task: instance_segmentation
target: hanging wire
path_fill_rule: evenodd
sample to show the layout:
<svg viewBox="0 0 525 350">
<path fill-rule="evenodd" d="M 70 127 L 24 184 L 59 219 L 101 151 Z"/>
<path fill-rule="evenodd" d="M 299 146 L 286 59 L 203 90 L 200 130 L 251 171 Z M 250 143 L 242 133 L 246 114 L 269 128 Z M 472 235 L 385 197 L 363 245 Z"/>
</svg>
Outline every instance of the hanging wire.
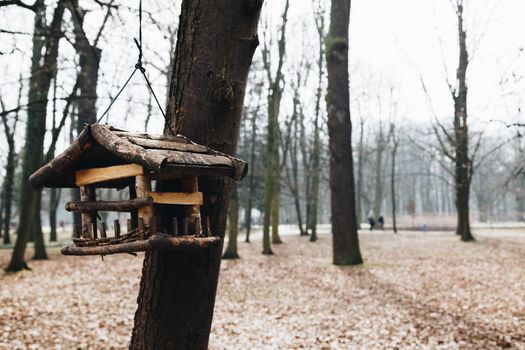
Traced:
<svg viewBox="0 0 525 350">
<path fill-rule="evenodd" d="M 115 97 L 111 100 L 109 105 L 102 115 L 101 116 L 97 121 L 96 124 L 99 124 L 100 122 L 109 111 L 120 95 L 124 90 L 128 84 L 131 80 L 135 73 L 136 73 L 137 69 L 135 68 L 125 83 L 121 88 Z"/>
<path fill-rule="evenodd" d="M 139 0 L 139 39 L 133 38 L 138 50 L 138 59 L 135 68 L 129 77 L 124 84 L 120 89 L 116 96 L 111 101 L 108 107 L 97 121 L 97 124 L 105 117 L 115 102 L 127 86 L 137 71 L 140 71 L 147 85 L 149 90 L 154 98 L 159 109 L 165 121 L 165 125 L 171 133 L 172 135 L 176 135 L 172 128 L 164 111 L 147 76 L 146 71 L 142 63 L 143 54 L 142 21 L 142 0 Z"/>
</svg>

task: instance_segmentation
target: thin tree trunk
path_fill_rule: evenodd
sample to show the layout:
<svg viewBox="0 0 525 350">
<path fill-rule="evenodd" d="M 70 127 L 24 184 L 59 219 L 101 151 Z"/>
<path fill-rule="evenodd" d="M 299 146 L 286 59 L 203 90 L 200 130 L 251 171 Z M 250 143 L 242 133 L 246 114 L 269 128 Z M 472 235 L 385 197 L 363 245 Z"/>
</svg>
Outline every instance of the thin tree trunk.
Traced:
<svg viewBox="0 0 525 350">
<path fill-rule="evenodd" d="M 280 214 L 280 204 L 281 182 L 281 169 L 279 151 L 279 144 L 278 137 L 276 137 L 277 141 L 275 142 L 274 149 L 275 154 L 274 157 L 273 185 L 272 187 L 271 210 L 271 224 L 272 244 L 283 244 L 279 234 Z M 274 125 L 278 125 L 278 121 L 275 117 L 276 124 Z"/>
<path fill-rule="evenodd" d="M 85 36 L 83 28 L 85 12 L 80 6 L 77 0 L 69 0 L 71 4 L 69 7 L 73 20 L 75 39 L 74 47 L 79 59 L 80 68 L 79 81 L 79 86 L 80 94 L 76 106 L 77 110 L 76 121 L 76 131 L 78 135 L 84 128 L 86 124 L 94 124 L 97 120 L 97 109 L 96 107 L 97 97 L 98 74 L 102 50 L 92 45 Z M 81 224 L 81 217 L 80 212 L 73 212 L 73 224 L 79 228 Z M 80 189 L 76 188 L 71 190 L 72 201 L 80 201 Z"/>
<path fill-rule="evenodd" d="M 4 183 L 2 183 L 2 187 L 0 191 L 0 239 L 2 236 L 2 232 L 4 228 L 4 222 L 3 218 L 4 216 L 4 212 L 5 194 Z"/>
<path fill-rule="evenodd" d="M 245 242 L 248 243 L 250 242 L 250 238 L 252 215 L 253 198 L 254 182 L 254 175 L 256 172 L 254 168 L 255 166 L 255 148 L 257 127 L 257 123 L 258 107 L 252 115 L 251 134 L 250 157 L 250 164 L 251 170 L 249 175 L 248 186 L 248 195 L 246 208 L 245 215 L 245 219 L 246 235 Z"/>
<path fill-rule="evenodd" d="M 231 0 L 219 11 L 215 2 L 199 2 L 183 0 L 167 113 L 169 122 L 173 130 L 203 144 L 228 154 L 235 154 L 238 141 L 247 78 L 253 54 L 258 44 L 257 35 L 257 25 L 262 1 Z M 207 349 L 218 280 L 222 247 L 204 250 L 171 252 L 165 251 L 148 251 L 145 256 L 134 328 L 130 346 L 131 350 L 192 349 Z M 212 234 L 224 238 L 231 185 L 231 180 L 224 178 L 204 178 L 199 181 L 201 191 L 206 194 L 202 213 L 210 218 Z"/>
<path fill-rule="evenodd" d="M 48 256 L 45 247 L 45 242 L 42 228 L 41 217 L 41 202 L 42 192 L 40 191 L 37 196 L 37 200 L 35 204 L 36 207 L 34 211 L 34 221 L 32 227 L 33 232 L 34 236 L 34 254 L 32 258 L 34 260 L 47 260 Z"/>
<path fill-rule="evenodd" d="M 13 197 L 14 184 L 15 162 L 15 158 L 14 139 L 8 137 L 8 144 L 9 144 L 7 157 L 6 164 L 4 181 L 2 187 L 2 196 L 3 194 L 2 203 L 2 211 L 0 212 L 0 216 L 3 215 L 3 244 L 11 244 L 10 231 L 11 216 Z"/>
<path fill-rule="evenodd" d="M 392 217 L 393 229 L 394 233 L 397 233 L 397 206 L 396 183 L 396 160 L 399 144 L 394 133 L 395 133 L 395 129 L 392 129 L 393 145 L 392 151 L 391 174 L 391 189 L 392 211 Z M 396 128 L 393 125 L 392 128 Z"/>
<path fill-rule="evenodd" d="M 263 254 L 272 254 L 270 243 L 270 224 L 272 229 L 272 241 L 279 242 L 278 232 L 279 214 L 280 177 L 279 150 L 279 119 L 280 105 L 283 91 L 284 77 L 282 71 L 284 60 L 286 44 L 286 27 L 288 19 L 289 0 L 286 0 L 280 29 L 280 37 L 278 41 L 278 60 L 277 69 L 274 77 L 272 79 L 272 68 L 270 65 L 270 50 L 267 46 L 266 42 L 262 53 L 264 65 L 268 78 L 269 87 L 268 92 L 268 127 L 266 157 L 264 204 L 263 235 Z"/>
<path fill-rule="evenodd" d="M 337 265 L 348 265 L 359 264 L 363 262 L 358 243 L 353 162 L 351 138 L 351 124 L 349 104 L 348 41 L 348 34 L 350 10 L 350 0 L 331 0 L 331 20 L 329 34 L 326 40 L 326 52 L 328 76 L 327 106 L 328 112 L 328 128 L 330 143 L 330 180 L 332 211 L 333 263 Z"/>
<path fill-rule="evenodd" d="M 238 226 L 238 218 L 239 204 L 237 186 L 233 185 L 229 208 L 228 219 L 228 242 L 227 247 L 223 255 L 222 259 L 240 259 L 237 248 Z"/>
<path fill-rule="evenodd" d="M 364 158 L 365 158 L 364 151 L 364 127 L 365 121 L 361 115 L 360 120 L 360 129 L 358 149 L 357 177 L 357 194 L 356 198 L 357 206 L 357 210 L 358 230 L 360 227 L 360 225 L 364 217 L 362 208 L 363 192 L 363 180 Z"/>
<path fill-rule="evenodd" d="M 455 181 L 456 193 L 457 225 L 457 234 L 460 235 L 462 241 L 473 241 L 474 238 L 471 232 L 469 213 L 470 190 L 472 173 L 472 162 L 469 156 L 469 139 L 467 117 L 467 95 L 466 74 L 469 61 L 466 43 L 466 33 L 463 27 L 463 0 L 458 0 L 457 14 L 458 18 L 459 52 L 459 62 L 457 70 L 458 89 L 455 93 L 454 98 L 454 121 L 455 143 Z"/>
<path fill-rule="evenodd" d="M 61 194 L 61 189 L 52 188 L 51 190 L 50 188 L 49 211 L 50 233 L 50 242 L 57 242 L 57 211 L 60 200 Z"/>
<path fill-rule="evenodd" d="M 318 208 L 320 176 L 320 154 L 321 150 L 320 131 L 321 105 L 321 99 L 323 95 L 323 78 L 325 71 L 325 13 L 323 9 L 323 4 L 320 0 L 318 3 L 318 12 L 315 18 L 318 35 L 319 47 L 317 63 L 318 75 L 315 110 L 314 129 L 314 137 L 312 149 L 311 164 L 312 177 L 311 182 L 311 199 L 310 210 L 307 221 L 311 233 L 310 238 L 310 242 L 315 242 L 317 238 Z"/>
<path fill-rule="evenodd" d="M 65 4 L 65 0 L 60 0 L 56 6 L 48 35 L 44 41 L 42 34 L 45 28 L 45 18 L 46 6 L 44 1 L 38 0 L 35 4 L 36 11 L 34 28 L 31 73 L 28 96 L 28 111 L 24 151 L 22 162 L 22 173 L 21 206 L 18 234 L 11 260 L 6 269 L 8 271 L 17 271 L 28 268 L 24 258 L 27 243 L 37 208 L 38 192 L 28 184 L 28 177 L 41 166 L 43 158 L 43 146 L 46 129 L 46 118 L 47 102 L 51 81 L 56 69 L 59 43 L 61 35 L 61 27 Z M 46 48 L 44 57 L 41 56 L 44 47 Z M 43 64 L 39 63 L 43 57 Z"/>
<path fill-rule="evenodd" d="M 377 137 L 376 154 L 375 178 L 375 182 L 374 201 L 373 214 L 375 218 L 382 216 L 383 193 L 384 189 L 383 159 L 384 153 L 389 140 L 385 139 L 381 122 L 379 128 L 379 133 Z"/>
</svg>

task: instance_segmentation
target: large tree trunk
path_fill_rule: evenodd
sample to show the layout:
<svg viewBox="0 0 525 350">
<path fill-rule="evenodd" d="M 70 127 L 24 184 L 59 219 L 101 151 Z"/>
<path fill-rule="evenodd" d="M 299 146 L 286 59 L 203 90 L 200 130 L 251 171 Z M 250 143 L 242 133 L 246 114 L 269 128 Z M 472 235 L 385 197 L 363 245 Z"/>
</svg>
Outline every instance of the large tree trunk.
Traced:
<svg viewBox="0 0 525 350">
<path fill-rule="evenodd" d="M 348 33 L 350 10 L 350 0 L 332 0 L 330 29 L 326 42 L 326 50 L 328 77 L 327 105 L 328 113 L 328 125 L 330 152 L 330 177 L 333 244 L 333 260 L 335 265 L 344 265 L 359 264 L 363 262 L 360 252 L 357 231 L 357 225 L 354 176 L 351 137 L 351 124 L 349 104 L 348 41 Z"/>
<path fill-rule="evenodd" d="M 171 128 L 199 143 L 232 155 L 236 152 L 247 78 L 253 54 L 258 44 L 257 26 L 262 0 L 230 0 L 221 6 L 216 2 L 200 2 L 183 0 L 168 106 L 168 117 Z M 146 252 L 130 349 L 149 349 L 153 350 L 172 349 L 207 349 L 209 339 L 221 258 L 222 246 L 208 250 L 171 252 L 165 251 Z M 201 191 L 207 194 L 202 211 L 210 220 L 213 234 L 224 238 L 231 185 L 231 180 L 226 178 L 208 178 L 199 180 Z"/>
<path fill-rule="evenodd" d="M 232 191 L 229 208 L 228 219 L 228 243 L 225 251 L 222 258 L 225 259 L 240 259 L 237 249 L 238 225 L 238 219 L 239 203 L 237 187 L 238 186 L 234 185 Z"/>
<path fill-rule="evenodd" d="M 11 260 L 6 270 L 11 271 L 18 271 L 28 267 L 24 258 L 27 243 L 37 207 L 38 192 L 31 187 L 28 182 L 28 177 L 42 165 L 44 136 L 46 131 L 46 118 L 47 102 L 52 78 L 56 69 L 59 43 L 61 35 L 61 25 L 64 12 L 65 0 L 60 0 L 55 9 L 51 25 L 47 36 L 43 39 L 45 28 L 45 20 L 46 4 L 39 0 L 35 3 L 36 11 L 34 29 L 31 73 L 28 96 L 28 105 L 24 152 L 22 163 L 22 172 L 21 207 L 18 234 Z M 45 46 L 45 55 L 41 56 Z M 42 65 L 40 62 L 43 58 Z"/>
</svg>

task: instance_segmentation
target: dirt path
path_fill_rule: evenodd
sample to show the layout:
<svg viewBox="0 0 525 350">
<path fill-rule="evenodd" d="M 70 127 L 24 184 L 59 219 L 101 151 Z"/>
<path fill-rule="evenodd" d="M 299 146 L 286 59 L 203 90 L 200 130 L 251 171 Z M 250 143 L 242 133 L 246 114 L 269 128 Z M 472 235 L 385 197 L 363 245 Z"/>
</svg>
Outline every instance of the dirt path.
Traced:
<svg viewBox="0 0 525 350">
<path fill-rule="evenodd" d="M 260 242 L 239 243 L 242 260 L 223 262 L 210 349 L 495 349 L 502 348 L 525 349 L 525 236 L 499 238 L 480 235 L 479 241 L 473 244 L 461 244 L 452 234 L 438 233 L 404 233 L 397 236 L 387 233 L 364 233 L 361 237 L 365 266 L 341 268 L 331 265 L 330 236 L 321 234 L 321 240 L 314 244 L 303 238 L 286 235 L 284 245 L 274 246 L 275 256 L 269 257 L 260 255 Z M 0 276 L 0 349 L 124 349 L 128 344 L 134 311 L 142 259 L 124 255 L 104 258 L 65 258 L 54 253 L 52 262 L 32 262 L 33 272 Z M 5 265 L 8 251 L 0 251 L 0 262 Z"/>
</svg>

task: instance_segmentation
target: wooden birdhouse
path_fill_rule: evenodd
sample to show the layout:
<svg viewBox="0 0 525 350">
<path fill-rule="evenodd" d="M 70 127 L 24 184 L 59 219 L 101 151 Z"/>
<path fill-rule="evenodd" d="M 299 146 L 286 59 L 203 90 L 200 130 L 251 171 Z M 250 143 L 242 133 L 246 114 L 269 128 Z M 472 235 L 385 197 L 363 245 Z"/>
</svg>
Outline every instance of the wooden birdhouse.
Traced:
<svg viewBox="0 0 525 350">
<path fill-rule="evenodd" d="M 247 164 L 240 160 L 195 143 L 180 135 L 170 136 L 130 132 L 103 125 L 87 125 L 68 149 L 33 174 L 28 181 L 35 187 L 80 188 L 80 200 L 67 203 L 66 210 L 80 212 L 82 224 L 74 229 L 73 245 L 64 247 L 61 252 L 66 255 L 106 255 L 118 253 L 131 253 L 153 249 L 196 249 L 220 244 L 220 239 L 211 231 L 208 217 L 201 211 L 206 195 L 199 191 L 199 178 L 207 176 L 227 176 L 239 181 L 247 173 Z M 119 220 L 115 220 L 112 235 L 104 222 L 97 223 L 99 211 L 129 213 L 124 233 Z M 103 201 L 96 198 L 97 187 L 128 191 L 128 198 L 116 201 Z"/>
</svg>

